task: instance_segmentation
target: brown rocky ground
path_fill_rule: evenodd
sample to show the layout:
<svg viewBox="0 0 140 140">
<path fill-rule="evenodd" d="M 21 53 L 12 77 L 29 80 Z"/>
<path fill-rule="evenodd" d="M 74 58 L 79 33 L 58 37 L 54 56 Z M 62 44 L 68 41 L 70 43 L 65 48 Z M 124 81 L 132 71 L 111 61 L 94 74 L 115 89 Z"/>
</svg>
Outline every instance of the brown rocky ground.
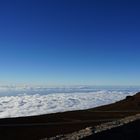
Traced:
<svg viewBox="0 0 140 140">
<path fill-rule="evenodd" d="M 104 131 L 100 132 L 101 133 L 94 134 L 85 138 L 81 139 L 84 140 L 139 140 L 140 138 L 140 118 L 139 120 L 133 121 L 127 124 L 125 124 L 121 126 L 114 128 Z"/>
<path fill-rule="evenodd" d="M 58 135 L 54 137 L 42 139 L 43 140 L 78 140 L 102 140 L 106 139 L 110 140 L 114 139 L 115 140 L 121 139 L 122 140 L 136 140 L 140 138 L 140 130 L 139 132 L 140 126 L 140 114 L 136 114 L 138 115 L 131 116 L 121 119 L 114 121 L 101 124 L 94 127 L 90 127 L 68 134 L 62 135 Z"/>
<path fill-rule="evenodd" d="M 38 140 L 47 137 L 51 137 L 62 134 L 72 133 L 72 132 L 80 130 L 90 126 L 91 127 L 107 122 L 109 122 L 117 120 L 122 118 L 140 113 L 140 93 L 137 93 L 137 94 L 133 96 L 129 96 L 124 100 L 108 105 L 95 108 L 81 111 L 75 111 L 60 113 L 51 114 L 38 116 L 28 117 L 13 118 L 5 119 L 0 119 L 0 139 L 5 140 Z"/>
</svg>

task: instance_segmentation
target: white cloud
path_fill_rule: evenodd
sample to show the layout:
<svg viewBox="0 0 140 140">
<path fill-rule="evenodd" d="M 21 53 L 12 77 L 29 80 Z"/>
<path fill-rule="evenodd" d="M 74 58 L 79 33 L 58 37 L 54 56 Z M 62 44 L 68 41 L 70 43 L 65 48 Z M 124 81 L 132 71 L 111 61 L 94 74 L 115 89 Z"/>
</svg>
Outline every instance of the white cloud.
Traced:
<svg viewBox="0 0 140 140">
<path fill-rule="evenodd" d="M 47 95 L 43 94 L 25 95 L 27 94 L 22 95 L 6 96 L 1 96 L 0 99 L 0 118 L 14 117 L 25 116 L 37 115 L 42 114 L 46 114 L 74 110 L 78 110 L 91 108 L 111 103 L 120 100 L 124 98 L 128 95 L 132 95 L 136 93 L 132 91 L 122 90 L 101 90 L 89 92 L 85 91 L 80 93 L 80 89 L 79 92 L 73 92 L 78 90 L 71 89 L 71 93 L 58 93 L 55 92 Z M 28 91 L 36 91 L 35 93 L 39 92 L 42 89 L 37 90 L 33 89 L 35 90 L 29 88 Z M 22 89 L 16 88 L 16 91 L 18 91 L 20 95 L 20 91 L 27 91 Z M 54 91 L 58 91 L 58 89 L 51 89 Z M 15 88 L 14 90 L 11 91 L 15 91 Z M 65 92 L 67 91 L 66 88 Z M 2 91 L 1 89 L 0 92 Z"/>
</svg>

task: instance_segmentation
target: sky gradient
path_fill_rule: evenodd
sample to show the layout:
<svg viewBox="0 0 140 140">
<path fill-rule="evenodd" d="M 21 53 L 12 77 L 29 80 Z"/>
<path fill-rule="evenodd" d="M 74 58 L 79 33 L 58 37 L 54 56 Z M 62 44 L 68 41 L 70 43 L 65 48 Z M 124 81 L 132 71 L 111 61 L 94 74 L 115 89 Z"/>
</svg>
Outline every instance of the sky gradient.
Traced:
<svg viewBox="0 0 140 140">
<path fill-rule="evenodd" d="M 10 0 L 1 0 L 0 3 L 0 84 L 26 84 L 61 85 L 140 85 L 140 7 L 140 2 L 136 0 L 70 0 Z"/>
</svg>

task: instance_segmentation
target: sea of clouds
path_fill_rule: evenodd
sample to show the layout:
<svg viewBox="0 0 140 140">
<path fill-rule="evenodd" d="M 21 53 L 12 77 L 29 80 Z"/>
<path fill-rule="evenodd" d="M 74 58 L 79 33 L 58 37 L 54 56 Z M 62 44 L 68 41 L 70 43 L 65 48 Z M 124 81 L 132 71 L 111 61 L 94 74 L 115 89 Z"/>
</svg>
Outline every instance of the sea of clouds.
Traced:
<svg viewBox="0 0 140 140">
<path fill-rule="evenodd" d="M 90 86 L 60 87 L 32 87 L 26 86 L 22 87 L 10 86 L 1 86 L 0 89 L 0 118 L 18 117 L 23 116 L 29 116 L 36 115 L 45 114 L 75 110 L 79 110 L 91 108 L 115 102 L 125 98 L 125 97 L 129 95 L 133 95 L 137 92 L 138 92 L 140 88 L 136 87 L 94 87 Z"/>
</svg>

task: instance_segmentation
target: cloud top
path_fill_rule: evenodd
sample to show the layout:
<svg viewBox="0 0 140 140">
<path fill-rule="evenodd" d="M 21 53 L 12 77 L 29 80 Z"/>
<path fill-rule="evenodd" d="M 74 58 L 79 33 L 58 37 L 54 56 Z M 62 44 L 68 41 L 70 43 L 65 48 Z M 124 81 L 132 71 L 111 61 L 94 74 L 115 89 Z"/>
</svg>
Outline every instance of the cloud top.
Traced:
<svg viewBox="0 0 140 140">
<path fill-rule="evenodd" d="M 116 90 L 101 90 L 89 92 L 88 93 L 85 89 L 85 92 L 74 92 L 72 88 L 72 92 L 57 93 L 46 94 L 41 94 L 37 93 L 33 94 L 25 94 L 19 95 L 17 94 L 13 96 L 1 96 L 0 99 L 0 118 L 16 117 L 25 116 L 29 116 L 36 115 L 53 113 L 60 112 L 75 110 L 79 110 L 91 108 L 111 103 L 115 102 L 124 98 L 129 95 L 132 95 L 136 93 L 132 91 L 119 90 L 115 91 Z M 15 90 L 18 91 L 20 90 Z"/>
</svg>

